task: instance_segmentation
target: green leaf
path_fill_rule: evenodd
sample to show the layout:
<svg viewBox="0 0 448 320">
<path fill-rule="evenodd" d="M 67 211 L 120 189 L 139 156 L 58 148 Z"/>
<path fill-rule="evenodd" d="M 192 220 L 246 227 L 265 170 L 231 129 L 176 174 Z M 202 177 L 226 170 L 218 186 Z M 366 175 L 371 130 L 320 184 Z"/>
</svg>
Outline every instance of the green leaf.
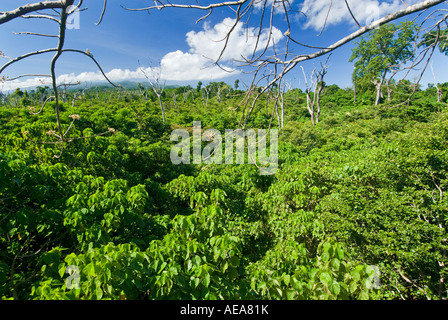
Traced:
<svg viewBox="0 0 448 320">
<path fill-rule="evenodd" d="M 95 291 L 96 296 L 99 301 L 103 296 L 103 290 L 102 290 L 100 281 L 96 280 L 98 281 L 95 281 L 96 290 Z"/>
<path fill-rule="evenodd" d="M 238 257 L 236 256 L 232 256 L 229 260 L 230 264 L 235 267 L 238 267 L 240 263 L 240 261 Z"/>
<path fill-rule="evenodd" d="M 368 290 L 364 289 L 362 289 L 358 297 L 360 301 L 361 300 L 369 300 L 369 294 Z"/>
<path fill-rule="evenodd" d="M 324 251 L 321 256 L 323 262 L 328 262 L 330 258 L 330 255 L 328 251 Z"/>
<path fill-rule="evenodd" d="M 291 289 L 287 289 L 286 292 L 286 296 L 288 300 L 294 300 L 296 294 L 295 290 Z"/>
<path fill-rule="evenodd" d="M 211 274 L 207 273 L 203 276 L 203 283 L 205 287 L 208 287 L 210 284 L 210 275 Z"/>
<path fill-rule="evenodd" d="M 341 260 L 344 258 L 344 252 L 342 248 L 339 247 L 341 246 L 337 246 L 336 250 L 338 259 Z"/>
<path fill-rule="evenodd" d="M 337 297 L 339 294 L 341 289 L 339 283 L 335 281 L 329 286 L 330 293 L 331 291 L 333 295 Z"/>
<path fill-rule="evenodd" d="M 319 277 L 322 283 L 324 284 L 328 287 L 331 282 L 332 284 L 333 279 L 331 275 L 326 271 L 324 271 L 320 273 Z"/>
<path fill-rule="evenodd" d="M 358 282 L 359 281 L 361 277 L 359 272 L 356 268 L 355 270 L 352 270 L 351 275 L 354 280 L 354 281 Z"/>
<path fill-rule="evenodd" d="M 332 259 L 330 264 L 333 270 L 338 271 L 340 267 L 340 262 L 337 258 L 333 258 L 335 259 Z"/>
<path fill-rule="evenodd" d="M 351 281 L 349 288 L 351 293 L 353 293 L 357 290 L 358 286 L 357 282 L 353 281 L 352 283 Z"/>
<path fill-rule="evenodd" d="M 290 275 L 286 274 L 283 276 L 283 281 L 287 287 L 288 285 L 289 287 L 290 280 L 290 278 L 291 280 Z"/>
<path fill-rule="evenodd" d="M 194 277 L 194 287 L 197 288 L 200 282 L 200 280 L 197 276 L 195 279 Z"/>
</svg>

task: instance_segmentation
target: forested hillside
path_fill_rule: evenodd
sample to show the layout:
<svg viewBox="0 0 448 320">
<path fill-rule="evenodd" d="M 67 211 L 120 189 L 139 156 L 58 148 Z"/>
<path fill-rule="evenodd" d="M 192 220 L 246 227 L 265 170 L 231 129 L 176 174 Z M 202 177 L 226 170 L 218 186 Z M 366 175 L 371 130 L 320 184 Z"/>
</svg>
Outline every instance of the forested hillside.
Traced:
<svg viewBox="0 0 448 320">
<path fill-rule="evenodd" d="M 207 164 L 173 165 L 170 159 L 171 133 L 176 128 L 192 129 L 193 121 L 202 121 L 202 127 L 221 130 L 238 128 L 240 100 L 245 92 L 223 83 L 213 83 L 208 86 L 167 88 L 161 97 L 167 120 L 163 122 L 158 98 L 150 88 L 141 85 L 140 90 L 100 88 L 66 90 L 67 98 L 60 108 L 61 122 L 68 130 L 64 146 L 53 143 L 58 132 L 54 103 L 50 101 L 40 115 L 33 115 L 49 95 L 44 88 L 32 91 L 16 90 L 0 108 L 0 294 L 3 299 L 379 299 L 447 299 L 447 198 L 444 193 L 448 186 L 448 134 L 447 85 L 438 85 L 444 93 L 439 100 L 434 86 L 416 92 L 409 103 L 409 82 L 394 83 L 391 101 L 384 100 L 376 106 L 376 87 L 359 90 L 354 104 L 354 90 L 326 84 L 320 100 L 322 108 L 319 123 L 313 126 L 306 104 L 306 93 L 296 88 L 285 92 L 283 99 L 284 117 L 276 112 L 274 99 L 262 94 L 247 126 L 255 128 L 279 128 L 279 165 L 277 174 L 262 176 L 253 164 Z"/>
</svg>

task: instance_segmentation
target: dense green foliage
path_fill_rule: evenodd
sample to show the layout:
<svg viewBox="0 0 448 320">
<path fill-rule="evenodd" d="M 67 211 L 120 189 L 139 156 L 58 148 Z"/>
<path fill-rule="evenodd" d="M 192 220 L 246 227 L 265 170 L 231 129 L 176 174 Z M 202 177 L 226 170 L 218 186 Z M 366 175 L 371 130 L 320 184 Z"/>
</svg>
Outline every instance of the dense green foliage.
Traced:
<svg viewBox="0 0 448 320">
<path fill-rule="evenodd" d="M 399 71 L 403 65 L 413 60 L 415 56 L 414 47 L 412 43 L 416 36 L 417 29 L 417 24 L 412 21 L 403 21 L 398 25 L 390 23 L 373 30 L 359 39 L 354 47 L 349 61 L 355 61 L 354 66 L 353 81 L 357 83 L 358 91 L 365 93 L 373 83 L 377 89 L 377 94 L 375 104 L 379 104 L 382 87 L 388 74 Z M 388 91 L 390 89 L 389 82 L 387 82 Z"/>
<path fill-rule="evenodd" d="M 322 119 L 318 126 L 311 126 L 303 92 L 296 89 L 285 93 L 285 126 L 280 130 L 279 169 L 274 176 L 261 176 L 254 165 L 173 165 L 170 160 L 170 133 L 174 128 L 191 127 L 193 120 L 202 121 L 204 127 L 223 130 L 237 128 L 239 92 L 227 87 L 220 97 L 215 89 L 206 100 L 200 88 L 172 88 L 166 90 L 164 98 L 167 122 L 163 125 L 157 99 L 128 90 L 117 93 L 106 89 L 63 106 L 61 116 L 67 128 L 72 121 L 69 115 L 80 115 L 68 135 L 74 138 L 113 130 L 105 135 L 66 143 L 60 159 L 58 146 L 42 143 L 52 141 L 51 130 L 55 129 L 55 116 L 49 104 L 41 115 L 30 115 L 27 104 L 39 105 L 39 94 L 32 92 L 14 108 L 0 108 L 0 297 L 20 299 L 441 299 L 447 297 L 447 198 L 444 193 L 448 186 L 448 117 L 446 102 L 438 104 L 433 87 L 418 92 L 410 105 L 400 104 L 400 92 L 407 89 L 397 85 L 393 100 L 387 104 L 372 107 L 373 97 L 367 94 L 353 106 L 353 91 L 327 85 L 322 98 Z M 249 125 L 263 129 L 269 125 L 273 103 L 262 97 Z M 74 265 L 79 273 L 68 273 Z"/>
</svg>

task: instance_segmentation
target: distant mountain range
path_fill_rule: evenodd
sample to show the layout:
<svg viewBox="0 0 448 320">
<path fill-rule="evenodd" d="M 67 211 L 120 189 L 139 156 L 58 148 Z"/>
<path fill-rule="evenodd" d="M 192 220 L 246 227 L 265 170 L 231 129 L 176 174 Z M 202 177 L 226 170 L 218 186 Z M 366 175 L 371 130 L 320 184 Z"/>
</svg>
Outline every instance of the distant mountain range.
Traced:
<svg viewBox="0 0 448 320">
<path fill-rule="evenodd" d="M 96 82 L 83 82 L 78 85 L 71 85 L 67 90 L 81 90 L 85 88 L 93 88 L 97 87 L 102 88 L 112 88 L 112 85 L 106 81 L 98 81 Z M 127 80 L 122 81 L 112 81 L 116 84 L 120 84 L 123 88 L 128 89 L 138 89 L 138 83 L 141 83 L 145 87 L 151 86 L 147 81 Z M 32 87 L 27 87 L 22 89 L 22 91 L 28 91 L 36 90 L 37 86 Z M 177 84 L 168 84 L 164 87 L 169 88 L 175 88 L 181 86 Z M 12 93 L 16 90 L 5 90 L 1 93 L 8 94 Z M 40 87 L 46 86 L 51 87 L 50 83 L 45 85 L 40 85 Z"/>
</svg>

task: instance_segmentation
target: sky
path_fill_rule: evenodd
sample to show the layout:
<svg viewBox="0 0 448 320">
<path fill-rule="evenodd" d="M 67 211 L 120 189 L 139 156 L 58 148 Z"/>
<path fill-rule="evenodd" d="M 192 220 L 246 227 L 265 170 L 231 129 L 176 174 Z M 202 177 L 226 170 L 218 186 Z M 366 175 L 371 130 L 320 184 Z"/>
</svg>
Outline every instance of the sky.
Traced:
<svg viewBox="0 0 448 320">
<path fill-rule="evenodd" d="M 70 18 L 70 27 L 67 31 L 65 48 L 77 49 L 91 52 L 109 78 L 116 84 L 126 80 L 135 80 L 147 85 L 156 79 L 169 85 L 196 85 L 199 81 L 206 83 L 213 81 L 222 81 L 232 84 L 238 79 L 242 89 L 251 83 L 252 75 L 235 60 L 241 60 L 241 56 L 250 56 L 256 46 L 259 29 L 259 17 L 262 7 L 257 5 L 249 20 L 247 16 L 236 25 L 218 66 L 213 63 L 221 53 L 226 33 L 234 22 L 235 14 L 230 8 L 215 9 L 206 19 L 198 21 L 207 12 L 190 9 L 169 9 L 149 11 L 126 11 L 121 5 L 131 8 L 143 8 L 154 3 L 149 0 L 109 0 L 107 10 L 101 23 L 97 25 L 102 10 L 103 0 L 84 0 L 84 7 L 89 9 L 73 14 Z M 325 47 L 355 31 L 357 27 L 346 8 L 344 0 L 289 0 L 295 13 L 290 15 L 291 35 L 302 43 Z M 8 62 L 8 57 L 13 58 L 32 51 L 57 47 L 57 38 L 18 34 L 24 31 L 56 35 L 59 27 L 55 22 L 43 19 L 16 19 L 0 26 L 0 49 L 6 57 L 0 58 L 0 64 Z M 74 53 L 64 53 L 58 61 L 56 68 L 59 83 L 74 83 L 80 80 L 83 85 L 104 80 L 95 63 L 86 56 Z M 386 1 L 368 0 L 349 0 L 352 11 L 362 25 L 386 14 L 419 2 L 419 0 L 390 0 Z M 336 84 L 343 88 L 350 87 L 353 63 L 348 62 L 355 43 L 350 43 L 333 52 L 328 64 L 328 72 L 325 79 L 327 84 Z M 274 12 L 274 27 L 269 31 L 269 14 L 264 21 L 258 42 L 258 55 L 267 44 L 267 56 L 272 55 L 274 47 L 280 54 L 285 48 L 287 26 L 284 15 Z M 51 59 L 54 52 L 25 59 L 8 67 L 0 76 L 11 78 L 24 74 L 49 74 Z M 435 77 L 439 83 L 448 82 L 448 73 L 446 67 L 447 57 L 437 51 L 433 59 L 434 75 L 429 67 L 420 84 L 433 83 Z M 0 82 L 0 91 L 6 92 L 13 89 L 49 85 L 49 78 L 32 76 L 12 81 Z M 305 83 L 302 71 L 298 66 L 287 75 L 288 86 L 304 88 Z M 21 5 L 38 1 L 0 0 L 0 11 L 12 10 Z M 307 75 L 327 57 L 302 63 Z M 310 53 L 316 50 L 295 45 L 294 54 Z M 218 1 L 199 0 L 201 4 Z M 414 81 L 415 74 L 407 78 Z M 445 3 L 438 8 L 447 8 Z M 331 12 L 327 13 L 331 2 Z M 325 20 L 325 29 L 321 32 Z"/>
</svg>

